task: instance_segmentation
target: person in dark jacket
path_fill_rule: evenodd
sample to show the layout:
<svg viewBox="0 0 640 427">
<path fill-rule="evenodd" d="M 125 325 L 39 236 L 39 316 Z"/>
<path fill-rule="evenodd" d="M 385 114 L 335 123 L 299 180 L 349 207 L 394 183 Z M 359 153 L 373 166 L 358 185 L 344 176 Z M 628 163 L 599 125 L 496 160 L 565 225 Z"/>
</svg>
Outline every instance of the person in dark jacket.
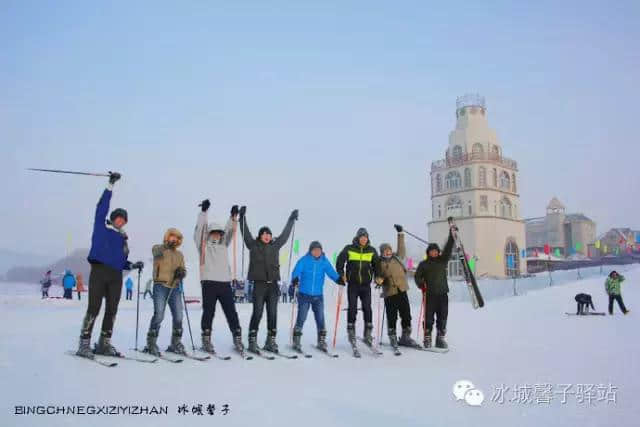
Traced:
<svg viewBox="0 0 640 427">
<path fill-rule="evenodd" d="M 90 341 L 95 320 L 99 314 L 103 298 L 105 302 L 105 310 L 100 337 L 95 349 L 96 354 L 115 356 L 121 355 L 111 344 L 112 332 L 122 289 L 122 271 L 134 268 L 142 268 L 141 261 L 133 265 L 128 261 L 129 251 L 127 241 L 127 236 L 123 229 L 128 220 L 127 212 L 123 209 L 116 209 L 109 215 L 109 220 L 105 221 L 108 212 L 114 184 L 121 178 L 119 173 L 110 173 L 109 184 L 103 193 L 96 207 L 92 240 L 92 244 L 88 258 L 91 268 L 89 280 L 88 307 L 82 323 L 79 347 L 77 355 L 93 359 L 94 354 L 90 346 Z"/>
<path fill-rule="evenodd" d="M 336 259 L 336 269 L 341 277 L 346 277 L 348 300 L 348 319 L 347 326 L 348 338 L 351 345 L 355 346 L 356 341 L 355 334 L 355 324 L 357 316 L 357 303 L 360 298 L 364 317 L 364 340 L 367 345 L 373 345 L 372 331 L 373 327 L 373 319 L 371 305 L 371 283 L 374 278 L 374 273 L 379 260 L 376 249 L 370 243 L 368 232 L 365 228 L 360 228 L 350 245 L 345 246 Z"/>
<path fill-rule="evenodd" d="M 591 295 L 583 293 L 580 293 L 575 295 L 575 300 L 577 303 L 577 315 L 589 314 L 589 307 L 594 310 L 595 310 Z"/>
<path fill-rule="evenodd" d="M 48 292 L 51 286 L 53 281 L 51 275 L 51 270 L 48 270 L 43 278 L 39 281 L 42 286 L 42 299 L 48 298 L 49 297 Z"/>
<path fill-rule="evenodd" d="M 424 325 L 424 347 L 429 349 L 432 345 L 432 331 L 434 324 L 434 318 L 436 318 L 437 335 L 436 340 L 436 347 L 446 349 L 448 346 L 445 340 L 448 311 L 448 294 L 449 290 L 447 278 L 447 271 L 448 263 L 452 253 L 454 241 L 451 231 L 456 226 L 452 226 L 449 231 L 449 236 L 442 253 L 437 243 L 429 243 L 427 250 L 427 259 L 423 261 L 419 264 L 414 277 L 417 286 L 425 293 L 426 303 Z"/>
<path fill-rule="evenodd" d="M 242 206 L 240 210 L 240 225 L 242 236 L 250 254 L 249 267 L 247 279 L 253 282 L 253 311 L 249 327 L 248 350 L 254 353 L 259 353 L 257 342 L 257 335 L 265 304 L 267 308 L 267 323 L 268 331 L 265 346 L 265 350 L 277 353 L 278 349 L 275 339 L 277 331 L 277 306 L 280 294 L 279 286 L 280 276 L 279 251 L 285 244 L 289 238 L 295 222 L 298 218 L 298 210 L 293 210 L 280 236 L 273 238 L 271 230 L 265 226 L 259 229 L 258 237 L 254 239 L 249 229 L 246 219 L 246 206 Z"/>
</svg>

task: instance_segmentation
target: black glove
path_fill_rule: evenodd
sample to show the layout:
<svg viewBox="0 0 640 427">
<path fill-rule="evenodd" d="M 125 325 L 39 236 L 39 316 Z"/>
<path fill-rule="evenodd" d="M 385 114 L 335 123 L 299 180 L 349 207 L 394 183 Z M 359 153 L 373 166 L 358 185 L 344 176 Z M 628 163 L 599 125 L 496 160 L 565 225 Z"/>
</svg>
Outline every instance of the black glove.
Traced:
<svg viewBox="0 0 640 427">
<path fill-rule="evenodd" d="M 239 210 L 239 214 L 240 218 L 243 218 L 245 216 L 246 212 L 246 206 L 241 206 Z"/>
<path fill-rule="evenodd" d="M 292 284 L 295 288 L 296 287 L 299 285 L 299 278 L 297 277 L 293 279 Z"/>
<path fill-rule="evenodd" d="M 340 276 L 336 282 L 336 284 L 340 285 L 341 286 L 345 286 L 344 279 L 343 281 L 342 275 L 341 278 Z"/>
<path fill-rule="evenodd" d="M 206 199 L 201 202 L 200 206 L 202 210 L 202 212 L 206 212 L 209 208 L 211 205 L 210 201 L 207 199 Z"/>
<path fill-rule="evenodd" d="M 142 270 L 144 267 L 144 263 L 141 261 L 139 261 L 131 265 L 131 269 L 133 269 Z"/>
<path fill-rule="evenodd" d="M 184 267 L 177 267 L 174 273 L 174 279 L 179 280 L 185 279 L 187 271 L 186 270 Z"/>
<path fill-rule="evenodd" d="M 121 174 L 116 172 L 109 172 L 109 183 L 112 185 L 116 183 L 120 178 L 121 180 Z"/>
<path fill-rule="evenodd" d="M 238 215 L 239 211 L 238 205 L 233 205 L 231 209 L 231 214 L 230 212 L 231 217 L 235 217 L 234 218 Z"/>
<path fill-rule="evenodd" d="M 291 220 L 297 221 L 299 216 L 299 213 L 297 209 L 296 209 L 292 211 L 289 218 Z"/>
<path fill-rule="evenodd" d="M 404 232 L 403 231 L 403 227 L 401 225 L 397 224 L 395 224 L 394 227 L 398 233 Z"/>
</svg>

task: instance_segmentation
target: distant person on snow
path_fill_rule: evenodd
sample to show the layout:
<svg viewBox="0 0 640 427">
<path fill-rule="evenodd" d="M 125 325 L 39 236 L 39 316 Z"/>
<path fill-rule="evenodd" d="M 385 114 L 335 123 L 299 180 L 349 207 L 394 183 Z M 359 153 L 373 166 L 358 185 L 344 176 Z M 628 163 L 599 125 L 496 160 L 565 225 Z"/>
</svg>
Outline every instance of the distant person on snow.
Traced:
<svg viewBox="0 0 640 427">
<path fill-rule="evenodd" d="M 143 351 L 147 352 L 155 356 L 161 356 L 157 343 L 160 328 L 164 318 L 165 310 L 168 303 L 172 316 L 172 330 L 171 343 L 167 349 L 167 351 L 179 354 L 185 354 L 185 349 L 181 341 L 183 330 L 182 326 L 184 307 L 182 297 L 182 281 L 186 276 L 185 262 L 182 252 L 178 250 L 184 240 L 181 232 L 173 227 L 165 232 L 162 244 L 152 246 L 153 264 L 153 279 L 154 283 L 153 292 L 154 311 L 147 336 L 147 345 Z"/>
<path fill-rule="evenodd" d="M 296 288 L 292 283 L 287 286 L 287 293 L 290 304 L 296 302 Z"/>
<path fill-rule="evenodd" d="M 270 228 L 264 226 L 259 229 L 258 236 L 255 240 L 249 229 L 246 219 L 246 208 L 244 205 L 240 210 L 240 224 L 244 242 L 249 251 L 250 258 L 247 279 L 253 282 L 253 310 L 250 322 L 248 339 L 249 343 L 248 351 L 255 353 L 260 353 L 257 343 L 257 337 L 259 325 L 262 317 L 265 304 L 267 308 L 267 336 L 264 349 L 268 351 L 277 353 L 279 350 L 275 339 L 277 331 L 277 306 L 279 298 L 279 287 L 280 275 L 279 252 L 288 240 L 295 222 L 298 218 L 298 210 L 292 211 L 280 236 L 273 238 Z"/>
<path fill-rule="evenodd" d="M 128 277 L 125 283 L 126 291 L 126 300 L 132 300 L 132 295 L 134 284 L 134 283 L 131 277 Z"/>
<path fill-rule="evenodd" d="M 76 288 L 78 300 L 81 300 L 81 293 L 86 291 L 85 290 L 83 276 L 80 272 L 76 276 Z"/>
<path fill-rule="evenodd" d="M 293 334 L 293 346 L 298 352 L 302 352 L 301 340 L 303 328 L 309 309 L 313 309 L 317 332 L 317 348 L 327 353 L 328 349 L 326 342 L 327 331 L 325 326 L 323 289 L 326 275 L 330 277 L 335 283 L 344 286 L 344 282 L 342 278 L 336 271 L 324 253 L 320 242 L 314 240 L 310 245 L 308 253 L 297 261 L 291 277 L 291 286 L 298 289 L 297 301 L 298 307 L 298 313 Z"/>
<path fill-rule="evenodd" d="M 591 295 L 583 293 L 580 293 L 575 296 L 575 300 L 577 303 L 577 310 L 576 315 L 584 315 L 589 314 L 589 307 L 594 310 L 595 310 Z"/>
<path fill-rule="evenodd" d="M 153 284 L 153 280 L 151 277 L 146 283 L 143 299 L 146 299 L 147 294 L 151 295 L 149 296 L 152 297 L 153 297 L 152 288 Z"/>
<path fill-rule="evenodd" d="M 201 204 L 201 211 L 198 216 L 194 233 L 194 241 L 198 251 L 200 260 L 200 279 L 202 294 L 202 305 L 203 311 L 201 319 L 202 345 L 203 352 L 216 353 L 211 338 L 216 305 L 219 300 L 231 333 L 236 351 L 241 353 L 245 350 L 242 341 L 242 330 L 240 325 L 235 303 L 235 290 L 232 284 L 231 270 L 228 253 L 228 249 L 237 232 L 239 210 L 237 205 L 232 206 L 229 218 L 224 227 L 214 222 L 208 224 L 208 216 L 207 212 L 211 204 L 209 200 L 203 200 Z"/>
<path fill-rule="evenodd" d="M 283 303 L 287 303 L 288 302 L 288 298 L 289 288 L 285 281 L 284 281 L 280 287 L 280 292 L 282 297 L 282 301 Z"/>
<path fill-rule="evenodd" d="M 67 269 L 64 274 L 62 281 L 64 291 L 63 298 L 66 299 L 72 299 L 72 294 L 73 290 L 76 285 L 76 280 L 74 276 L 71 271 Z"/>
<path fill-rule="evenodd" d="M 126 210 L 120 208 L 113 210 L 109 216 L 109 220 L 105 221 L 108 212 L 114 184 L 122 177 L 117 173 L 110 173 L 108 186 L 104 191 L 96 207 L 91 249 L 87 259 L 92 266 L 89 279 L 88 306 L 82 323 L 79 348 L 76 354 L 83 357 L 92 358 L 94 354 L 90 346 L 91 336 L 95 320 L 99 314 L 103 298 L 105 302 L 105 311 L 99 340 L 94 350 L 98 354 L 113 356 L 121 355 L 111 344 L 112 333 L 122 289 L 122 271 L 143 267 L 142 261 L 132 265 L 128 260 L 128 238 L 124 230 L 128 220 L 128 215 Z"/>
<path fill-rule="evenodd" d="M 407 292 L 409 287 L 406 275 L 407 271 L 404 263 L 406 255 L 405 237 L 402 226 L 396 224 L 397 238 L 397 250 L 395 254 L 390 244 L 384 243 L 380 246 L 380 261 L 378 265 L 376 283 L 383 286 L 385 307 L 387 318 L 387 329 L 390 343 L 393 348 L 400 346 L 417 347 L 418 345 L 411 337 L 411 330 L 412 321 L 409 300 Z M 396 332 L 398 313 L 401 319 L 402 333 L 399 342 Z"/>
<path fill-rule="evenodd" d="M 430 243 L 426 249 L 427 259 L 423 261 L 418 265 L 414 278 L 417 285 L 425 294 L 426 300 L 424 327 L 424 347 L 429 349 L 432 345 L 432 331 L 434 324 L 434 318 L 436 318 L 437 335 L 436 340 L 436 347 L 444 349 L 448 348 L 445 338 L 448 314 L 448 294 L 449 290 L 447 278 L 447 271 L 448 263 L 452 253 L 454 242 L 452 231 L 455 226 L 450 226 L 449 235 L 443 251 L 441 252 L 438 243 Z"/>
<path fill-rule="evenodd" d="M 613 270 L 609 275 L 605 282 L 605 288 L 609 298 L 608 311 L 610 315 L 613 315 L 614 300 L 618 302 L 619 307 L 623 314 L 627 314 L 629 311 L 625 306 L 621 294 L 621 283 L 625 280 L 624 276 L 620 275 L 617 271 Z"/>
<path fill-rule="evenodd" d="M 42 294 L 42 299 L 48 298 L 49 297 L 48 292 L 53 282 L 51 276 L 51 270 L 48 270 L 40 281 Z"/>
</svg>

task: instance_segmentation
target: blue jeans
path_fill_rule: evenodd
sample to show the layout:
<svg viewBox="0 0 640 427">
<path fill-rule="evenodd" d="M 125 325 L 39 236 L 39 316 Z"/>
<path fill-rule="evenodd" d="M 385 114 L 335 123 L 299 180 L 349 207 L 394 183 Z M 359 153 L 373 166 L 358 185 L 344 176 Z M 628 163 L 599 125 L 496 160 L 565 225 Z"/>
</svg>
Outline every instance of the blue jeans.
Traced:
<svg viewBox="0 0 640 427">
<path fill-rule="evenodd" d="M 173 288 L 173 289 L 166 287 L 161 284 L 155 283 L 153 289 L 154 314 L 151 320 L 150 329 L 151 330 L 159 331 L 164 315 L 167 303 L 169 304 L 173 319 L 173 329 L 181 329 L 184 309 L 182 297 L 182 294 L 179 288 Z"/>
<path fill-rule="evenodd" d="M 297 297 L 298 307 L 298 313 L 295 328 L 301 330 L 302 330 L 310 307 L 313 311 L 318 331 L 325 330 L 324 307 L 324 300 L 323 295 L 313 296 L 299 293 Z"/>
</svg>

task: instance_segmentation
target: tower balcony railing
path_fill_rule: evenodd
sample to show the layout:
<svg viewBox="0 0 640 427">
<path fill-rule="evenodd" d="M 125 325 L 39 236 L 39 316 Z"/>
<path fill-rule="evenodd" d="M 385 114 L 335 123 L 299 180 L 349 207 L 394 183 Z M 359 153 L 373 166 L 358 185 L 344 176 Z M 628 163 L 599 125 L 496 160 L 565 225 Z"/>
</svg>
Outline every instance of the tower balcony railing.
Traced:
<svg viewBox="0 0 640 427">
<path fill-rule="evenodd" d="M 497 153 L 480 153 L 476 152 L 474 153 L 465 153 L 455 157 L 448 156 L 444 159 L 432 162 L 431 169 L 432 171 L 436 171 L 448 168 L 460 166 L 476 162 L 487 162 L 497 164 L 504 167 L 517 170 L 517 162 L 509 158 L 504 157 Z"/>
</svg>

